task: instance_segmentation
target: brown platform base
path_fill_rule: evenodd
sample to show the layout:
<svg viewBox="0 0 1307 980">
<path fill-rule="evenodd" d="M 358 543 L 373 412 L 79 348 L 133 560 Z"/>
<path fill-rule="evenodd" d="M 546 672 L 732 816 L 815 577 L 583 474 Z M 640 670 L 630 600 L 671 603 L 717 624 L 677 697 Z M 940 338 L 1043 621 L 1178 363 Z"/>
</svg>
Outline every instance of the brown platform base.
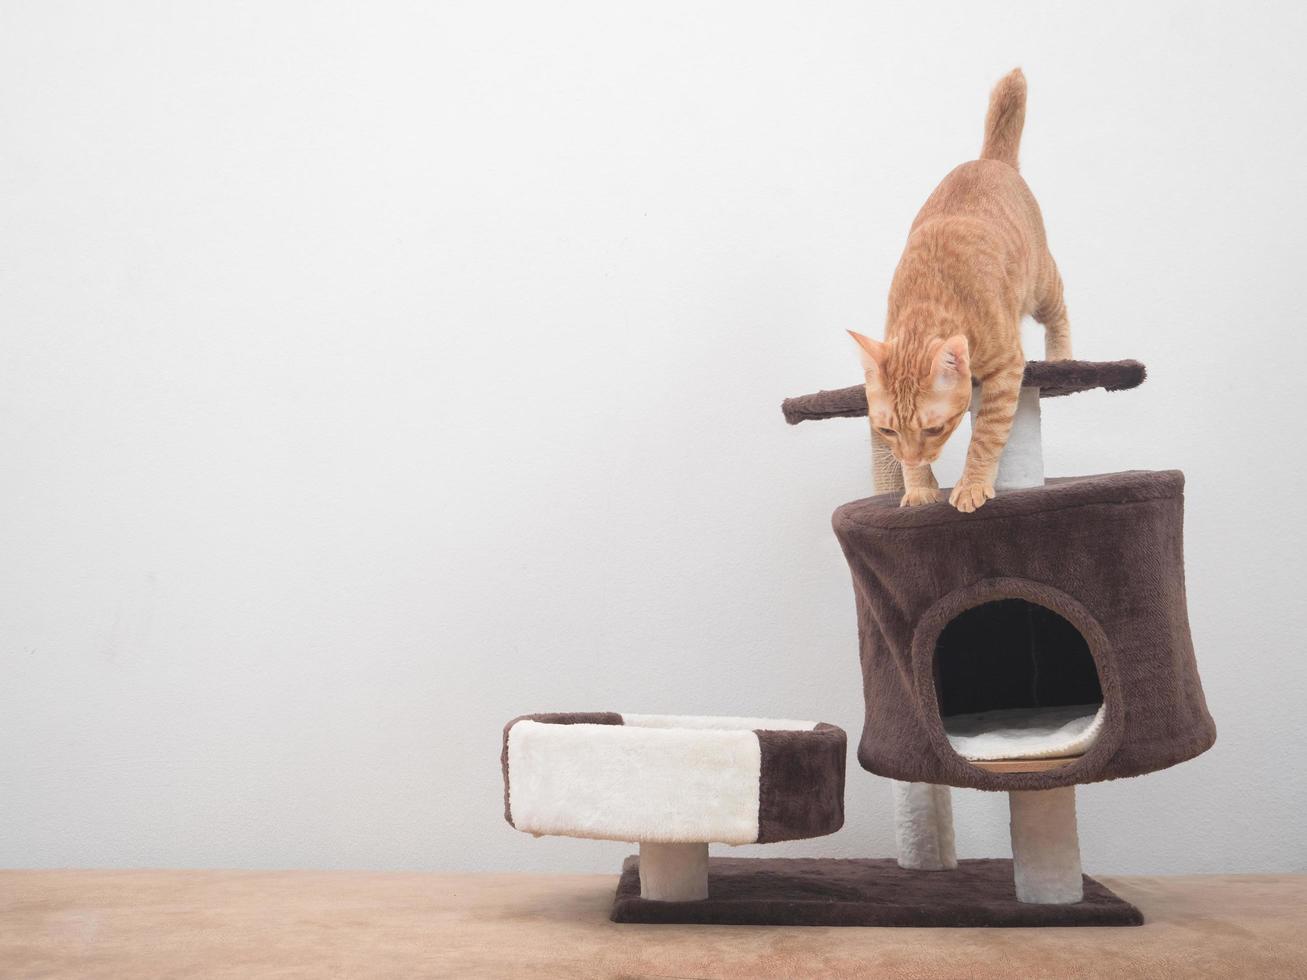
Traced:
<svg viewBox="0 0 1307 980">
<path fill-rule="evenodd" d="M 709 859 L 709 898 L 693 902 L 650 901 L 639 898 L 638 856 L 627 857 L 609 918 L 622 923 L 841 926 L 941 927 L 1134 926 L 1144 924 L 1141 911 L 1086 875 L 1083 901 L 1072 905 L 1039 905 L 1020 903 L 1015 896 L 1011 860 L 1002 859 L 961 860 L 956 872 L 903 871 L 893 859 Z"/>
</svg>

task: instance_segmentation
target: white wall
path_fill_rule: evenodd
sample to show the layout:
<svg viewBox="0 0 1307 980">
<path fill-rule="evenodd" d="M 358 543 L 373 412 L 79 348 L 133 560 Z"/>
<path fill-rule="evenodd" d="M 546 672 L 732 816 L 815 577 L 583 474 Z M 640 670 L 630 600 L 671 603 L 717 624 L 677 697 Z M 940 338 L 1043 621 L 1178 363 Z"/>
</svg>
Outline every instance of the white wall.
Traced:
<svg viewBox="0 0 1307 980">
<path fill-rule="evenodd" d="M 810 716 L 859 730 L 861 703 L 852 594 L 828 515 L 869 487 L 864 423 L 782 424 L 781 397 L 858 380 L 845 327 L 879 331 L 888 281 L 913 212 L 946 170 L 977 153 L 988 87 L 1011 66 L 1024 65 L 1031 88 L 1023 167 L 1045 210 L 1081 357 L 1144 359 L 1152 376 L 1139 392 L 1062 399 L 1044 410 L 1050 474 L 1177 466 L 1188 473 L 1188 564 L 1193 632 L 1220 741 L 1198 761 L 1149 777 L 1081 790 L 1085 867 L 1106 873 L 1305 869 L 1303 522 L 1302 398 L 1307 70 L 1297 49 L 1307 18 L 1297 4 L 677 4 L 638 4 L 6 4 L 0 21 L 0 865 L 614 870 L 629 845 L 529 839 L 501 821 L 500 725 L 522 711 L 584 709 Z M 891 853 L 888 786 L 853 765 L 842 833 L 780 850 L 816 856 Z M 1002 795 L 956 794 L 962 853 L 1005 853 L 1007 808 Z"/>
</svg>

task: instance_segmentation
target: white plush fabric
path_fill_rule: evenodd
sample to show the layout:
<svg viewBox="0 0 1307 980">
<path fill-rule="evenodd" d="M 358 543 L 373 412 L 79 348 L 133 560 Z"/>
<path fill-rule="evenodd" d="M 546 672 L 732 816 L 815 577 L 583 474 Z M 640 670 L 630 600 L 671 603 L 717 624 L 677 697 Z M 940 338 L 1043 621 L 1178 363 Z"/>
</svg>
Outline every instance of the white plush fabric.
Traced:
<svg viewBox="0 0 1307 980">
<path fill-rule="evenodd" d="M 994 484 L 997 492 L 1043 485 L 1045 481 L 1042 451 L 1040 395 L 1040 388 L 1023 386 L 1020 391 L 1018 404 L 1006 444 L 1000 458 Z M 971 421 L 973 428 L 982 400 L 980 386 L 974 389 L 971 407 Z"/>
<path fill-rule="evenodd" d="M 954 750 L 965 759 L 975 761 L 1066 757 L 1083 754 L 1098 735 L 1104 720 L 1104 705 L 1096 704 L 1056 707 L 1005 709 L 943 718 L 946 733 Z"/>
<path fill-rule="evenodd" d="M 547 724 L 526 720 L 514 724 L 508 734 L 509 803 L 514 826 L 529 833 L 644 842 L 698 842 L 749 843 L 757 840 L 762 749 L 754 729 L 813 729 L 816 723 L 752 719 L 624 715 L 625 725 Z"/>
<path fill-rule="evenodd" d="M 892 780 L 898 865 L 906 869 L 932 871 L 951 870 L 957 867 L 953 819 L 950 790 L 948 786 Z"/>
</svg>

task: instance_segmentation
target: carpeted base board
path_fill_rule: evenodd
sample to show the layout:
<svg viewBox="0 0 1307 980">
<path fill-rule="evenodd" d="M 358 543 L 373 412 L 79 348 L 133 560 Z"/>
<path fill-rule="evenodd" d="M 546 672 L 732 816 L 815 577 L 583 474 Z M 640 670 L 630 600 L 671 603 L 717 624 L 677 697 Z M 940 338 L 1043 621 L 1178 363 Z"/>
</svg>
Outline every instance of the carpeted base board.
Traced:
<svg viewBox="0 0 1307 980">
<path fill-rule="evenodd" d="M 932 872 L 902 870 L 893 859 L 758 859 L 710 858 L 708 899 L 692 902 L 665 902 L 640 899 L 637 856 L 625 859 L 610 918 L 621 923 L 842 926 L 951 927 L 1134 926 L 1144 924 L 1141 911 L 1086 875 L 1084 900 L 1072 905 L 1036 905 L 1017 901 L 1010 859 L 962 859 L 956 871 Z"/>
</svg>

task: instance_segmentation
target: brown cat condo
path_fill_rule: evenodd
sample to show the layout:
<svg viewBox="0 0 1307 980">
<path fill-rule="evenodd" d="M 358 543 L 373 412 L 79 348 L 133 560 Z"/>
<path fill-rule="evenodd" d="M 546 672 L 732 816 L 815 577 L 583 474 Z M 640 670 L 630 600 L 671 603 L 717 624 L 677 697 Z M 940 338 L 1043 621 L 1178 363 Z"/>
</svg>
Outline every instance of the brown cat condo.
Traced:
<svg viewBox="0 0 1307 980">
<path fill-rule="evenodd" d="M 1140 471 L 1044 480 L 1040 439 L 1040 399 L 1099 388 L 1118 391 L 1142 384 L 1145 369 L 1136 362 L 1029 362 L 1017 413 L 995 484 L 999 495 L 970 515 L 942 503 L 901 509 L 898 467 L 873 431 L 877 495 L 838 507 L 832 523 L 852 572 L 866 713 L 857 757 L 864 769 L 892 780 L 898 856 L 894 859 L 708 859 L 706 843 L 653 843 L 679 841 L 759 842 L 829 834 L 842 824 L 843 732 L 826 724 L 735 719 L 660 719 L 668 740 L 649 758 L 643 736 L 624 734 L 620 757 L 612 755 L 622 716 L 555 715 L 577 747 L 598 743 L 581 728 L 608 728 L 606 756 L 568 755 L 548 763 L 514 723 L 504 732 L 505 793 L 544 815 L 525 831 L 641 841 L 641 858 L 627 858 L 612 914 L 614 921 L 906 926 L 1139 925 L 1142 913 L 1081 871 L 1075 812 L 1075 785 L 1153 772 L 1197 756 L 1216 739 L 1195 663 L 1187 617 L 1183 562 L 1183 475 L 1177 471 Z M 1012 859 L 956 859 L 949 786 L 1009 792 Z M 785 400 L 787 422 L 866 415 L 865 390 L 859 386 Z M 701 741 L 708 730 L 737 746 L 706 765 L 731 779 L 694 769 L 721 747 Z M 541 807 L 542 785 L 550 801 L 588 800 L 581 811 L 559 818 L 559 803 Z M 708 813 L 718 822 L 732 805 L 739 816 L 733 828 L 700 825 Z M 625 807 L 638 813 L 637 828 L 604 822 Z M 650 775 L 630 789 L 619 784 L 637 769 Z M 764 817 L 783 810 L 787 832 Z M 645 716 L 628 716 L 625 725 L 649 725 Z M 577 718 L 606 722 L 570 728 Z"/>
</svg>

